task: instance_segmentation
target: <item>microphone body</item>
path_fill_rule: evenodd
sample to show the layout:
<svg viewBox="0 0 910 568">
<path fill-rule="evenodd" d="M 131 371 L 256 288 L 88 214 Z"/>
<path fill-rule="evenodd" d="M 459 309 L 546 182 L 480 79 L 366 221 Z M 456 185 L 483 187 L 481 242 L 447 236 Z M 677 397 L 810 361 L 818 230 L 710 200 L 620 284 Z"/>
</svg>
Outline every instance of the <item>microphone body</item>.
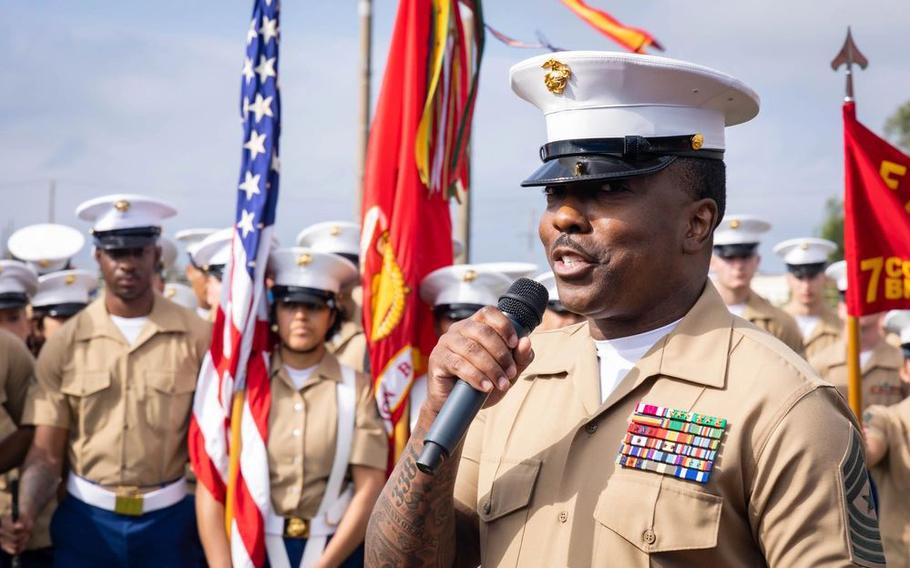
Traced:
<svg viewBox="0 0 910 568">
<path fill-rule="evenodd" d="M 475 416 L 480 411 L 489 394 L 475 389 L 468 383 L 458 378 L 451 392 L 424 439 L 424 447 L 416 464 L 420 471 L 432 475 L 443 461 L 448 458 L 461 442 Z M 540 322 L 549 297 L 547 289 L 535 281 L 522 277 L 514 283 L 506 294 L 499 300 L 498 307 L 510 321 L 519 339 L 528 336 Z"/>
</svg>

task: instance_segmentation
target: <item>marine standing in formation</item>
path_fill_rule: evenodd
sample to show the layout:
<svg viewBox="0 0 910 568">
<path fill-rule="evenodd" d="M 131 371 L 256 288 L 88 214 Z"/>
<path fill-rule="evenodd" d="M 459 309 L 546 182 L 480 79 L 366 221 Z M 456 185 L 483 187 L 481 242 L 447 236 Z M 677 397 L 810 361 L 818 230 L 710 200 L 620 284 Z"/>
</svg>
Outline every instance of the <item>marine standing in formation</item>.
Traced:
<svg viewBox="0 0 910 568">
<path fill-rule="evenodd" d="M 337 294 L 359 278 L 354 264 L 334 254 L 301 248 L 275 250 L 269 263 L 274 273 L 272 322 L 278 341 L 271 358 L 271 386 L 268 449 L 272 509 L 266 521 L 266 547 L 271 566 L 299 566 L 305 556 L 309 567 L 318 559 L 324 565 L 350 567 L 363 566 L 363 540 L 369 514 L 384 482 L 388 448 L 386 434 L 372 395 L 370 378 L 343 364 L 325 346 L 342 322 Z M 230 551 L 224 528 L 224 505 L 216 501 L 202 485 L 197 494 L 200 532 L 210 566 L 230 566 Z"/>
<path fill-rule="evenodd" d="M 35 426 L 34 440 L 22 469 L 19 504 L 20 520 L 4 530 L 20 550 L 29 539 L 39 512 L 53 500 L 67 465 L 66 496 L 60 503 L 50 526 L 57 564 L 68 566 L 127 566 L 139 561 L 166 566 L 197 566 L 201 558 L 192 499 L 186 492 L 187 428 L 197 374 L 210 338 L 210 327 L 193 314 L 154 293 L 153 278 L 161 258 L 157 243 L 162 219 L 174 215 L 174 210 L 160 201 L 137 195 L 116 195 L 90 200 L 77 209 L 78 217 L 93 223 L 95 254 L 105 285 L 105 294 L 65 324 L 43 347 L 36 366 L 37 392 L 28 401 L 23 422 Z"/>
</svg>

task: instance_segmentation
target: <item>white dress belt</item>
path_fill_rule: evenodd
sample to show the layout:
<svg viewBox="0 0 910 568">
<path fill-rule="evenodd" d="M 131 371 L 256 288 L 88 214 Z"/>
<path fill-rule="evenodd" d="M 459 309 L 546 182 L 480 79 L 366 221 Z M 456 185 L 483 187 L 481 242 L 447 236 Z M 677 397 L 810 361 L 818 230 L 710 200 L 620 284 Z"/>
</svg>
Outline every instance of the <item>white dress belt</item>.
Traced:
<svg viewBox="0 0 910 568">
<path fill-rule="evenodd" d="M 145 493 L 135 491 L 120 493 L 106 489 L 102 486 L 70 473 L 67 480 L 67 491 L 74 497 L 90 505 L 121 514 L 132 516 L 137 516 L 172 506 L 183 500 L 187 494 L 186 479 L 182 478 L 161 488 Z"/>
</svg>

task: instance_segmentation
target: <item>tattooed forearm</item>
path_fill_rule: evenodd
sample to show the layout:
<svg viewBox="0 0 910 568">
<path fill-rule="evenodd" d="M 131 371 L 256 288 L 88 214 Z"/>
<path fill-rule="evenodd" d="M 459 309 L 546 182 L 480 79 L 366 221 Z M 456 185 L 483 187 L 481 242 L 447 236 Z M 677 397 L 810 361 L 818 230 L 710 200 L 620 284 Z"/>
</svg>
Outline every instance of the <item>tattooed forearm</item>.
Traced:
<svg viewBox="0 0 910 568">
<path fill-rule="evenodd" d="M 409 442 L 377 502 L 367 528 L 366 543 L 366 565 L 371 568 L 417 566 L 451 566 L 455 558 L 455 511 L 453 503 L 453 492 L 460 454 L 460 450 L 450 457 L 432 477 L 419 471 L 416 464 L 430 418 L 422 414 Z"/>
<path fill-rule="evenodd" d="M 21 511 L 33 519 L 39 514 L 55 495 L 60 479 L 59 468 L 52 464 L 42 461 L 34 461 L 27 464 L 21 477 L 19 503 Z"/>
</svg>

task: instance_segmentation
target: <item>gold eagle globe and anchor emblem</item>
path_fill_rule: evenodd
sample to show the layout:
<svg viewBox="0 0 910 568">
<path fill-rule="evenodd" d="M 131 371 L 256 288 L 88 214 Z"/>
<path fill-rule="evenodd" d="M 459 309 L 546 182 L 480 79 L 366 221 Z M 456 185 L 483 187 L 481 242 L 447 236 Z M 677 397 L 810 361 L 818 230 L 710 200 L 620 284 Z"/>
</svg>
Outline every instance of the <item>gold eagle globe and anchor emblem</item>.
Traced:
<svg viewBox="0 0 910 568">
<path fill-rule="evenodd" d="M 382 267 L 380 272 L 373 277 L 371 285 L 372 289 L 371 309 L 372 313 L 372 319 L 371 340 L 375 342 L 383 339 L 389 336 L 399 324 L 403 316 L 407 296 L 411 291 L 405 282 L 403 273 L 395 255 L 395 251 L 389 240 L 389 231 L 384 231 L 380 236 L 377 243 L 377 249 L 382 258 Z"/>
<path fill-rule="evenodd" d="M 548 59 L 541 67 L 550 71 L 544 77 L 544 81 L 545 85 L 550 92 L 557 95 L 563 94 L 567 86 L 572 73 L 569 66 L 555 59 Z"/>
</svg>

